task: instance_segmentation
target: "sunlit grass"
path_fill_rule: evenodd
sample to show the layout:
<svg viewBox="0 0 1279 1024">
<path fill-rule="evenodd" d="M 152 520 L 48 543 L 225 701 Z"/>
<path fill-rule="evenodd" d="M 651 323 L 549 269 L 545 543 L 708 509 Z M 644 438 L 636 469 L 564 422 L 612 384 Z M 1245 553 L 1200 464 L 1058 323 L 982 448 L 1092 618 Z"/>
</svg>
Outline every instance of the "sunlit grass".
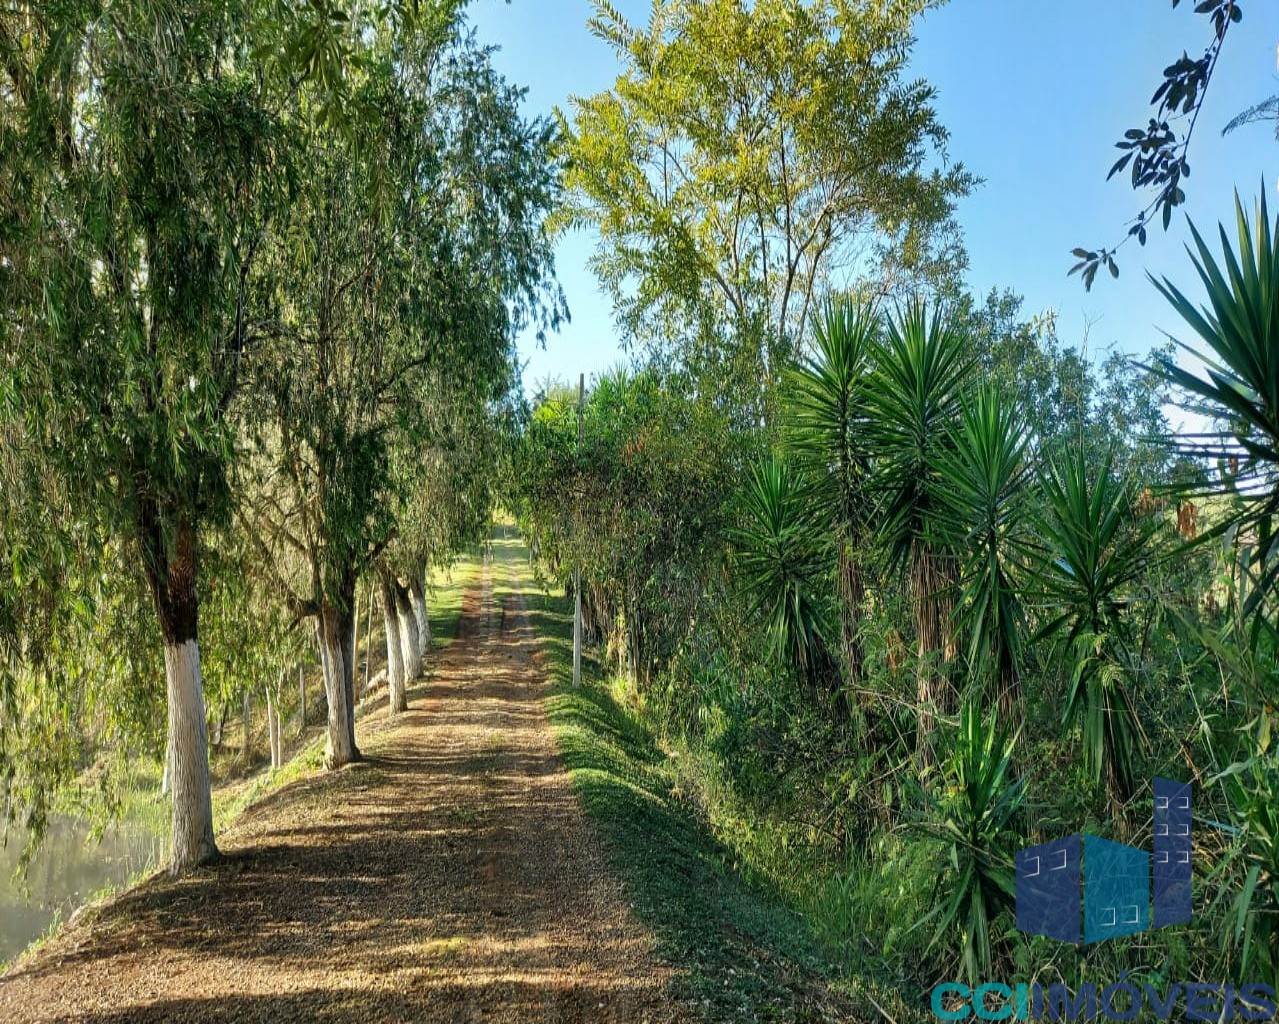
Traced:
<svg viewBox="0 0 1279 1024">
<path fill-rule="evenodd" d="M 583 659 L 583 686 L 572 687 L 572 603 L 562 595 L 547 593 L 534 582 L 522 544 L 512 535 L 494 540 L 495 586 L 505 592 L 521 588 L 552 684 L 546 705 L 562 755 L 587 813 L 596 821 L 612 865 L 623 880 L 638 920 L 655 934 L 663 957 L 681 969 L 676 994 L 710 1021 L 842 1019 L 830 1006 L 829 970 L 816 937 L 798 916 L 785 908 L 775 892 L 742 876 L 732 850 L 720 842 L 681 793 L 674 766 L 655 738 L 622 700 L 624 688 L 606 675 L 589 652 Z"/>
</svg>

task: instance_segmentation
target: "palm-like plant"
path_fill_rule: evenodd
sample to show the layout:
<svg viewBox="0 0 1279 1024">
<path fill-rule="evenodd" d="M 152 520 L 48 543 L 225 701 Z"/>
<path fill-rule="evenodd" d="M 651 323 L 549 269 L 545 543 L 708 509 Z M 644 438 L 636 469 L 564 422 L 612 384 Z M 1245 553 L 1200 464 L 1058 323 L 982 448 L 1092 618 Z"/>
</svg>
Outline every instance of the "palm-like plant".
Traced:
<svg viewBox="0 0 1279 1024">
<path fill-rule="evenodd" d="M 985 387 L 963 405 L 961 418 L 952 438 L 952 447 L 942 455 L 939 470 L 953 549 L 960 553 L 961 568 L 956 623 L 966 636 L 967 661 L 974 679 L 995 682 L 1001 712 L 1012 713 L 1018 702 L 1020 657 L 1027 623 L 1014 576 L 1025 560 L 1025 491 L 1030 475 L 1029 450 L 1030 434 L 1019 409 L 993 388 Z"/>
<path fill-rule="evenodd" d="M 918 746 L 926 759 L 936 712 L 950 704 L 951 689 L 934 663 L 939 654 L 948 661 L 952 653 L 950 591 L 955 575 L 955 563 L 944 542 L 940 513 L 945 508 L 939 466 L 952 443 L 952 430 L 972 366 L 969 341 L 953 322 L 916 300 L 888 322 L 884 340 L 875 348 L 870 394 L 869 438 L 877 455 L 873 485 L 879 497 L 882 542 L 887 546 L 890 568 L 905 576 L 912 592 L 918 648 Z"/>
<path fill-rule="evenodd" d="M 755 468 L 742 499 L 742 523 L 732 534 L 737 549 L 736 570 L 739 580 L 754 597 L 751 613 L 762 616 L 773 654 L 788 660 L 800 675 L 814 687 L 820 686 L 831 665 L 826 642 L 825 609 L 820 599 L 823 564 L 820 523 L 799 477 L 784 463 L 772 457 Z"/>
<path fill-rule="evenodd" d="M 1024 800 L 1024 783 L 1011 777 L 1012 756 L 1017 736 L 1002 728 L 993 718 L 984 722 L 977 699 L 968 699 L 961 710 L 959 728 L 945 752 L 941 766 L 945 783 L 941 797 L 929 800 L 931 819 L 926 832 L 942 843 L 943 865 L 937 881 L 941 899 L 929 916 L 939 920 L 932 944 L 959 935 L 961 970 L 969 981 L 988 975 L 993 962 L 992 923 L 1000 912 L 1011 904 L 1014 893 L 1013 856 L 1008 844 L 1013 831 L 1010 827 Z"/>
<path fill-rule="evenodd" d="M 1205 364 L 1202 376 L 1183 370 L 1166 358 L 1156 365 L 1166 378 L 1225 425 L 1217 432 L 1186 437 L 1181 444 L 1183 454 L 1217 461 L 1220 483 L 1207 493 L 1228 496 L 1216 528 L 1203 536 L 1231 532 L 1238 550 L 1236 635 L 1240 640 L 1238 652 L 1226 652 L 1246 693 L 1260 679 L 1273 686 L 1274 670 L 1258 672 L 1258 666 L 1273 666 L 1274 613 L 1279 582 L 1279 532 L 1274 528 L 1279 509 L 1279 222 L 1271 224 L 1264 191 L 1251 223 L 1236 195 L 1236 252 L 1223 226 L 1218 230 L 1223 255 L 1219 263 L 1194 225 L 1191 259 L 1208 297 L 1200 309 L 1166 279 L 1154 283 L 1209 351 L 1181 344 Z M 1240 865 L 1244 879 L 1228 916 L 1227 944 L 1239 950 L 1239 976 L 1262 975 L 1279 984 L 1279 904 L 1274 891 L 1279 872 L 1279 770 L 1264 735 L 1257 737 L 1258 754 L 1229 768 L 1220 777 L 1236 829 L 1227 860 Z M 1268 708 L 1254 719 L 1267 731 L 1273 714 Z M 1262 693 L 1263 700 L 1272 705 L 1273 695 Z"/>
<path fill-rule="evenodd" d="M 1113 449 L 1094 470 L 1081 446 L 1056 461 L 1041 479 L 1046 504 L 1037 524 L 1047 545 L 1038 576 L 1046 596 L 1049 617 L 1034 639 L 1056 636 L 1066 644 L 1073 656 L 1072 676 L 1064 714 L 1065 721 L 1080 724 L 1085 765 L 1098 783 L 1106 774 L 1118 796 L 1127 797 L 1133 793 L 1135 758 L 1146 742 L 1125 680 L 1124 614 L 1147 561 L 1149 534 L 1132 516 L 1130 486 L 1113 472 Z"/>
<path fill-rule="evenodd" d="M 1167 279 L 1153 283 L 1210 350 L 1206 353 L 1182 342 L 1181 346 L 1206 364 L 1203 376 L 1194 375 L 1165 358 L 1156 365 L 1165 378 L 1214 412 L 1229 425 L 1223 432 L 1188 436 L 1180 445 L 1186 455 L 1213 459 L 1224 469 L 1220 491 L 1232 495 L 1235 502 L 1218 529 L 1236 528 L 1252 537 L 1251 563 L 1257 575 L 1243 610 L 1248 615 L 1270 599 L 1279 579 L 1279 532 L 1273 528 L 1279 509 L 1279 222 L 1272 228 L 1263 191 L 1255 216 L 1255 231 L 1236 195 L 1238 254 L 1233 249 L 1224 227 L 1218 228 L 1224 257 L 1219 265 L 1199 231 L 1191 225 L 1195 248 L 1190 257 L 1208 295 L 1207 307 L 1199 308 Z"/>
<path fill-rule="evenodd" d="M 871 309 L 845 297 L 827 302 L 813 323 L 813 350 L 799 359 L 789 370 L 786 381 L 786 442 L 796 467 L 811 481 L 814 510 L 831 527 L 835 546 L 843 651 L 851 682 L 857 683 L 863 676 L 863 652 L 858 634 L 861 605 L 865 594 L 862 569 L 857 552 L 864 536 L 868 515 L 866 487 L 870 458 L 866 446 L 867 384 L 872 352 L 880 334 L 879 321 Z"/>
</svg>

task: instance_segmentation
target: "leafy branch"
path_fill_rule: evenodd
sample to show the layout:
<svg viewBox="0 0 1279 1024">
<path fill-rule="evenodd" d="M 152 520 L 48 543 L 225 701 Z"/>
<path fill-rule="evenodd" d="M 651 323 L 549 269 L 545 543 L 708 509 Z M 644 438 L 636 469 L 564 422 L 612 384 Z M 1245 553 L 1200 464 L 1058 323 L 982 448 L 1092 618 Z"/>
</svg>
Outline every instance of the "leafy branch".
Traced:
<svg viewBox="0 0 1279 1024">
<path fill-rule="evenodd" d="M 1145 128 L 1129 128 L 1116 146 L 1123 154 L 1112 164 L 1107 181 L 1129 167 L 1133 190 L 1155 189 L 1155 196 L 1129 223 L 1126 235 L 1114 245 L 1092 249 L 1080 247 L 1071 251 L 1077 261 L 1069 274 L 1081 273 L 1086 290 L 1090 290 L 1099 269 L 1104 266 L 1115 279 L 1120 275 L 1114 254 L 1133 237 L 1144 247 L 1149 223 L 1157 214 L 1166 232 L 1175 208 L 1185 202 L 1184 180 L 1190 177 L 1191 169 L 1187 157 L 1204 100 L 1230 27 L 1243 19 L 1239 0 L 1200 0 L 1194 12 L 1210 17 L 1213 27 L 1213 38 L 1201 56 L 1193 59 L 1186 53 L 1163 70 L 1163 80 L 1150 100 L 1157 110 Z M 1184 132 L 1180 132 L 1173 122 L 1185 122 Z M 1172 0 L 1172 7 L 1177 7 L 1182 0 Z"/>
</svg>

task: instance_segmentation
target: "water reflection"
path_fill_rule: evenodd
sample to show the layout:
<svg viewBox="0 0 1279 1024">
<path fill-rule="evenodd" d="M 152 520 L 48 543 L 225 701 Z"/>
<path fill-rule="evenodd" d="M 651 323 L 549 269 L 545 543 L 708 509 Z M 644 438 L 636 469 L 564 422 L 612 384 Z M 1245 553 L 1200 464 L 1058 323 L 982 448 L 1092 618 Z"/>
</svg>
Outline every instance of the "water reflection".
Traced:
<svg viewBox="0 0 1279 1024">
<path fill-rule="evenodd" d="M 11 834 L 6 846 L 0 850 L 0 963 L 13 957 L 46 931 L 58 913 L 65 922 L 71 913 L 104 887 L 120 885 L 134 875 L 159 863 L 163 855 L 162 839 L 147 829 L 126 825 L 109 829 L 100 843 L 88 840 L 88 826 L 72 817 L 51 820 L 46 838 L 24 878 L 13 875 L 23 847 L 23 837 Z"/>
</svg>

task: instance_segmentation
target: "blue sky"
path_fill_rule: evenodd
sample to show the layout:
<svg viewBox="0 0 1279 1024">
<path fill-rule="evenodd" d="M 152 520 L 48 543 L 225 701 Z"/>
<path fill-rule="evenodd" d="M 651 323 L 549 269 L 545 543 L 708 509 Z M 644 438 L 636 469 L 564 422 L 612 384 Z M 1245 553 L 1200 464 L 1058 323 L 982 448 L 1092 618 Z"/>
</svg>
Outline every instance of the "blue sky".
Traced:
<svg viewBox="0 0 1279 1024">
<path fill-rule="evenodd" d="M 951 133 L 949 155 L 985 180 L 958 210 L 970 256 L 969 284 L 979 296 L 994 286 L 1012 288 L 1026 298 L 1026 312 L 1056 309 L 1061 338 L 1096 355 L 1113 349 L 1138 355 L 1180 325 L 1145 277 L 1146 272 L 1173 277 L 1188 288 L 1193 282 L 1182 244 L 1189 234 L 1180 215 L 1167 234 L 1155 229 L 1147 247 L 1124 246 L 1118 282 L 1101 275 L 1090 295 L 1068 273 L 1071 248 L 1112 243 L 1145 200 L 1122 180 L 1104 181 L 1124 129 L 1147 121 L 1149 99 L 1165 66 L 1187 49 L 1194 57 L 1206 44 L 1206 20 L 1194 14 L 1191 0 L 1172 10 L 1170 0 L 954 0 L 920 20 L 912 68 L 938 88 L 937 111 Z M 1224 138 L 1220 130 L 1236 112 L 1279 91 L 1275 49 L 1279 39 L 1279 2 L 1246 0 L 1244 21 L 1232 30 L 1197 130 L 1185 211 L 1203 228 L 1233 217 L 1233 189 L 1251 203 L 1264 182 L 1274 206 L 1279 150 L 1271 125 L 1247 126 Z M 476 0 L 469 13 L 482 41 L 500 46 L 497 63 L 511 81 L 527 86 L 529 113 L 548 113 L 572 94 L 587 95 L 609 87 L 618 73 L 612 52 L 585 29 L 592 5 L 585 0 Z M 548 375 L 575 379 L 578 372 L 597 373 L 622 359 L 608 304 L 586 265 L 594 239 L 581 232 L 562 239 L 557 252 L 557 271 L 570 305 L 573 321 L 540 350 L 531 338 L 521 339 L 527 389 Z M 649 0 L 618 0 L 617 6 L 635 21 L 643 21 Z"/>
</svg>

